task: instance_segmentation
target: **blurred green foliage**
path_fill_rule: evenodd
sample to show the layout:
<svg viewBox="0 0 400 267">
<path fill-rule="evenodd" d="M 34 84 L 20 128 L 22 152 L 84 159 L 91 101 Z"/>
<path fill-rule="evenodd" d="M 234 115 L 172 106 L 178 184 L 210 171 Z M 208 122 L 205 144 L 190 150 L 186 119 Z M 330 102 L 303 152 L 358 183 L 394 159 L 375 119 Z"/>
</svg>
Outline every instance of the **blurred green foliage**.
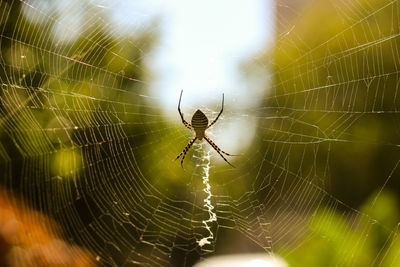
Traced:
<svg viewBox="0 0 400 267">
<path fill-rule="evenodd" d="M 351 217 L 348 213 L 326 208 L 322 208 L 311 217 L 309 218 L 307 231 L 309 234 L 293 252 L 287 255 L 283 255 L 291 266 L 373 266 L 379 263 L 383 266 L 398 266 L 400 263 L 399 253 L 400 249 L 400 239 L 398 238 L 397 223 L 400 217 L 397 196 L 389 192 L 384 192 L 376 199 L 372 197 L 366 201 L 360 211 L 362 213 L 368 214 L 372 217 Z"/>
<path fill-rule="evenodd" d="M 399 44 L 397 39 L 391 39 L 395 33 L 399 31 L 397 3 L 385 5 L 385 1 L 361 0 L 350 5 L 346 3 L 332 3 L 328 1 L 315 1 L 301 12 L 293 22 L 294 27 L 289 35 L 281 37 L 276 44 L 272 56 L 275 84 L 266 104 L 274 115 L 288 116 L 293 120 L 277 120 L 266 126 L 273 129 L 266 134 L 292 142 L 321 142 L 321 150 L 329 151 L 330 193 L 354 207 L 360 205 L 366 197 L 383 184 L 398 159 L 398 152 L 395 145 L 398 139 L 398 117 L 396 111 L 400 103 L 396 96 L 398 89 L 397 71 L 399 62 L 395 52 Z M 400 193 L 400 182 L 393 178 L 388 186 Z M 317 168 L 326 164 L 326 157 L 319 157 L 316 164 Z M 309 156 L 305 165 L 311 165 L 315 157 Z M 284 131 L 276 136 L 275 128 Z"/>
<path fill-rule="evenodd" d="M 271 64 L 274 83 L 256 116 L 260 117 L 255 140 L 243 159 L 240 169 L 233 170 L 224 163 L 211 171 L 213 196 L 221 202 L 238 203 L 234 219 L 250 221 L 261 214 L 272 221 L 271 240 L 280 240 L 273 248 L 293 266 L 332 266 L 343 265 L 368 266 L 372 262 L 381 262 L 383 266 L 400 265 L 400 243 L 394 231 L 400 218 L 398 199 L 400 182 L 395 165 L 399 158 L 397 146 L 399 117 L 396 112 L 400 101 L 397 97 L 399 59 L 396 53 L 400 42 L 395 38 L 379 42 L 399 32 L 399 11 L 397 3 L 382 9 L 383 1 L 362 0 L 353 5 L 328 1 L 315 1 L 296 17 L 290 34 L 280 35 L 272 51 L 263 60 Z M 150 75 L 143 58 L 157 40 L 155 32 L 134 36 L 115 36 L 107 32 L 106 18 L 91 23 L 74 43 L 59 42 L 50 36 L 51 21 L 37 25 L 21 15 L 21 2 L 13 1 L 1 7 L 10 12 L 5 21 L 1 21 L 5 38 L 1 38 L 2 66 L 0 70 L 3 121 L 0 146 L 5 176 L 0 182 L 3 186 L 24 196 L 27 203 L 44 212 L 52 213 L 60 208 L 55 205 L 79 198 L 75 194 L 87 194 L 87 203 L 94 217 L 116 211 L 112 197 L 117 195 L 130 205 L 136 191 L 144 191 L 153 186 L 172 199 L 179 199 L 184 218 L 200 221 L 204 219 L 203 198 L 199 197 L 203 185 L 199 174 L 183 174 L 179 163 L 165 158 L 171 151 L 171 140 L 178 141 L 173 146 L 179 153 L 191 138 L 177 131 L 183 126 L 169 124 L 163 117 L 154 100 L 139 96 L 147 94 L 148 85 L 144 82 Z M 294 226 L 280 239 L 281 231 L 288 222 L 280 216 L 291 207 L 296 217 L 288 216 Z M 97 207 L 95 188 L 105 185 L 105 180 L 115 187 L 102 188 L 106 200 L 100 198 L 101 207 Z M 124 261 L 130 245 L 120 244 L 119 251 L 113 252 L 116 260 Z M 220 221 L 235 227 L 222 209 Z M 192 170 L 196 168 L 196 161 L 185 160 L 185 167 Z M 95 221 L 82 212 L 82 224 Z M 335 206 L 328 202 L 333 199 L 348 204 Z M 393 175 L 383 191 L 379 191 L 393 170 Z M 192 221 L 183 219 L 181 224 L 190 229 Z M 101 173 L 91 170 L 101 161 Z M 80 233 L 71 232 L 75 241 L 79 242 Z M 200 151 L 192 148 L 194 158 L 200 155 Z M 126 170 L 112 167 L 128 164 Z M 295 226 L 296 218 L 305 223 Z M 147 184 L 140 184 L 144 175 Z M 257 209 L 265 203 L 264 211 Z M 288 245 L 292 253 L 286 253 Z"/>
<path fill-rule="evenodd" d="M 269 140 L 282 140 L 272 145 L 274 150 L 291 154 L 287 157 L 270 155 L 269 159 L 297 173 L 327 190 L 327 194 L 315 213 L 307 221 L 303 236 L 292 254 L 283 253 L 291 266 L 373 266 L 380 263 L 384 266 L 399 266 L 399 242 L 396 230 L 399 219 L 398 198 L 400 191 L 399 169 L 395 168 L 400 155 L 397 146 L 399 134 L 398 129 L 399 118 L 397 112 L 400 102 L 396 96 L 398 92 L 398 69 L 400 64 L 397 52 L 400 44 L 396 37 L 399 32 L 399 3 L 376 0 L 363 0 L 350 2 L 332 1 L 311 1 L 284 28 L 290 32 L 281 32 L 272 52 L 265 59 L 272 62 L 274 84 L 264 105 L 269 107 L 270 115 L 283 118 L 260 123 L 267 129 L 262 138 Z M 330 197 L 344 203 L 332 208 L 325 199 Z M 272 151 L 271 144 L 266 144 L 265 149 Z M 296 177 L 288 183 L 294 183 Z"/>
</svg>

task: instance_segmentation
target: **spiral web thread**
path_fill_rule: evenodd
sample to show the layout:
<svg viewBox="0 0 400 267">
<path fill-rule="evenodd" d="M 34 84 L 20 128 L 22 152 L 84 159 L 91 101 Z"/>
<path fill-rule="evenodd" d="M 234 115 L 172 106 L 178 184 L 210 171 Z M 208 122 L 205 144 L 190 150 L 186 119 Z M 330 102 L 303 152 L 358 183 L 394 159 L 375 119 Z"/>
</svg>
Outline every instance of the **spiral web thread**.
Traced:
<svg viewBox="0 0 400 267">
<path fill-rule="evenodd" d="M 346 2 L 338 1 L 336 11 L 346 23 L 342 31 L 313 46 L 301 45 L 302 37 L 294 34 L 299 22 L 289 26 L 287 32 L 279 37 L 280 46 L 294 46 L 293 58 L 286 66 L 279 69 L 269 94 L 258 107 L 243 109 L 225 94 L 225 111 L 209 135 L 223 149 L 223 140 L 218 137 L 230 124 L 239 125 L 241 120 L 254 120 L 256 145 L 235 161 L 236 169 L 219 163 L 219 156 L 213 152 L 202 158 L 189 153 L 185 161 L 189 172 L 183 172 L 178 164 L 170 163 L 193 136 L 181 124 L 177 113 L 175 122 L 166 122 L 159 107 L 160 97 L 148 94 L 149 79 L 136 79 L 143 67 L 139 64 L 147 54 L 145 39 L 113 38 L 119 29 L 105 22 L 103 8 L 91 1 L 65 2 L 64 8 L 86 17 L 82 22 L 79 42 L 75 47 L 67 41 L 54 41 L 53 26 L 64 26 L 66 36 L 78 35 L 76 28 L 64 22 L 57 12 L 42 1 L 15 1 L 1 2 L 0 25 L 1 67 L 0 121 L 1 133 L 0 154 L 3 186 L 23 196 L 24 203 L 54 218 L 61 226 L 68 241 L 91 250 L 102 265 L 121 266 L 131 263 L 151 266 L 190 265 L 214 252 L 220 232 L 231 230 L 239 235 L 240 240 L 254 244 L 268 253 L 289 254 L 307 240 L 320 237 L 324 244 L 338 243 L 339 265 L 351 265 L 371 240 L 371 233 L 378 231 L 387 232 L 378 255 L 367 255 L 374 264 L 395 262 L 399 256 L 397 228 L 388 228 L 369 214 L 342 201 L 338 193 L 330 191 L 330 174 L 334 151 L 363 144 L 384 146 L 388 151 L 383 156 L 377 196 L 398 176 L 399 139 L 384 136 L 368 139 L 359 139 L 354 127 L 373 119 L 378 122 L 391 121 L 389 132 L 396 136 L 400 103 L 398 95 L 400 66 L 398 49 L 400 1 L 389 1 L 377 5 L 372 0 L 363 6 L 357 1 Z M 215 117 L 219 108 L 201 107 L 209 118 Z M 188 107 L 183 103 L 184 114 L 192 114 L 197 107 Z M 255 59 L 254 64 L 267 73 L 269 68 Z M 122 4 L 117 1 L 105 8 L 112 10 Z M 337 229 L 330 237 L 325 234 L 330 227 Z M 318 78 L 321 72 L 326 73 L 325 81 Z M 154 26 L 149 35 L 154 36 L 158 26 Z M 385 19 L 391 22 L 389 28 L 382 23 Z M 29 13 L 17 13 L 19 7 Z M 220 102 L 219 96 L 215 96 L 215 104 Z M 323 57 L 317 53 L 325 48 Z M 337 214 L 346 219 L 338 221 Z"/>
</svg>

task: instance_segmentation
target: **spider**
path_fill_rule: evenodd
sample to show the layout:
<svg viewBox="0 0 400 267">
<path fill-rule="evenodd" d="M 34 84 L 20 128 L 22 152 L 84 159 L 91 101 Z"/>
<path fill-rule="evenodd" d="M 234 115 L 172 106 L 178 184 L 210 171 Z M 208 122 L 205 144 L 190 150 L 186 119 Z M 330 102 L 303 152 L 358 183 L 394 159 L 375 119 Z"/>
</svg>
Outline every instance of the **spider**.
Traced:
<svg viewBox="0 0 400 267">
<path fill-rule="evenodd" d="M 228 154 L 222 150 L 205 134 L 205 130 L 209 128 L 215 124 L 223 111 L 224 101 L 224 93 L 222 96 L 222 107 L 220 112 L 212 123 L 208 125 L 208 119 L 202 111 L 198 109 L 194 114 L 191 121 L 191 124 L 185 121 L 182 113 L 181 112 L 180 106 L 183 90 L 181 90 L 180 97 L 178 107 L 178 111 L 180 115 L 182 122 L 186 128 L 190 129 L 195 131 L 195 137 L 189 141 L 189 142 L 182 152 L 175 158 L 175 160 L 179 159 L 183 154 L 181 161 L 181 165 L 183 169 L 183 162 L 186 154 L 193 144 L 197 139 L 200 141 L 204 138 L 216 151 L 230 166 L 235 167 L 220 153 L 222 153 L 228 156 L 238 156 L 236 155 Z"/>
</svg>

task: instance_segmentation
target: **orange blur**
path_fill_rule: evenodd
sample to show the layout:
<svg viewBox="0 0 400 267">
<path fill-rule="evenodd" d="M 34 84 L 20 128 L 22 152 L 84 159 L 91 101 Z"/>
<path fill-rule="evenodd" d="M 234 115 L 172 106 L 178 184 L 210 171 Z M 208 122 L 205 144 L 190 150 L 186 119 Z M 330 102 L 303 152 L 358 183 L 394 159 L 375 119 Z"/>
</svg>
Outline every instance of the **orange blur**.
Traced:
<svg viewBox="0 0 400 267">
<path fill-rule="evenodd" d="M 63 241 L 60 233 L 60 229 L 54 221 L 37 212 L 25 207 L 21 202 L 12 197 L 0 188 L 0 266 L 77 266 L 81 267 L 86 266 L 96 266 L 94 258 L 88 251 Z"/>
</svg>

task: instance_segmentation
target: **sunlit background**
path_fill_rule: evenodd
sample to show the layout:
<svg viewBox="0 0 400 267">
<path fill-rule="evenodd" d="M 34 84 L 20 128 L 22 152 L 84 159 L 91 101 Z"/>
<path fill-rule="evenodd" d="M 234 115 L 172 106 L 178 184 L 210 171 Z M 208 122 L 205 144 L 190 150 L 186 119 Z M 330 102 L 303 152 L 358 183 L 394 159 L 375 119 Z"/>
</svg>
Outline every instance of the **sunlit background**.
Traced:
<svg viewBox="0 0 400 267">
<path fill-rule="evenodd" d="M 400 180 L 399 73 L 400 2 L 377 0 L 336 1 L 322 0 L 222 0 L 218 1 L 98 0 L 10 0 L 0 2 L 0 171 L 0 266 L 23 266 L 29 263 L 39 266 L 69 265 L 74 266 L 192 266 L 234 264 L 244 266 L 400 266 L 400 240 L 398 236 Z M 239 156 L 229 156 L 199 140 L 179 159 L 175 160 L 194 136 L 182 123 L 176 107 L 183 89 L 181 108 L 188 123 L 196 109 L 201 109 L 211 122 L 219 114 L 224 93 L 224 110 L 218 122 L 205 132 L 222 150 Z"/>
<path fill-rule="evenodd" d="M 176 0 L 167 2 L 155 1 L 113 1 L 91 0 L 93 12 L 104 13 L 105 19 L 109 19 L 109 33 L 118 37 L 147 32 L 157 38 L 156 45 L 152 51 L 142 55 L 146 65 L 150 66 L 151 81 L 145 81 L 149 87 L 148 96 L 157 98 L 160 106 L 171 118 L 176 117 L 178 97 L 181 90 L 185 91 L 183 107 L 192 107 L 186 113 L 187 121 L 198 107 L 214 105 L 220 103 L 222 93 L 226 93 L 226 106 L 238 106 L 242 108 L 253 108 L 258 106 L 265 92 L 264 83 L 270 81 L 268 77 L 250 77 L 243 74 L 242 66 L 254 58 L 273 42 L 274 12 L 275 5 L 270 0 L 232 1 L 204 1 L 200 4 L 190 1 Z M 57 42 L 74 42 L 85 31 L 83 22 L 92 10 L 85 8 L 87 3 L 78 0 L 49 2 L 44 0 L 39 0 L 34 4 L 48 12 L 56 12 L 59 22 L 53 26 L 52 33 Z M 247 147 L 250 143 L 254 134 L 255 122 L 247 117 L 226 126 L 227 130 L 219 135 L 219 139 L 228 150 L 237 151 Z M 28 18 L 35 22 L 42 19 L 36 16 L 37 10 L 28 5 L 23 7 Z M 248 131 L 239 131 L 244 128 Z"/>
</svg>

